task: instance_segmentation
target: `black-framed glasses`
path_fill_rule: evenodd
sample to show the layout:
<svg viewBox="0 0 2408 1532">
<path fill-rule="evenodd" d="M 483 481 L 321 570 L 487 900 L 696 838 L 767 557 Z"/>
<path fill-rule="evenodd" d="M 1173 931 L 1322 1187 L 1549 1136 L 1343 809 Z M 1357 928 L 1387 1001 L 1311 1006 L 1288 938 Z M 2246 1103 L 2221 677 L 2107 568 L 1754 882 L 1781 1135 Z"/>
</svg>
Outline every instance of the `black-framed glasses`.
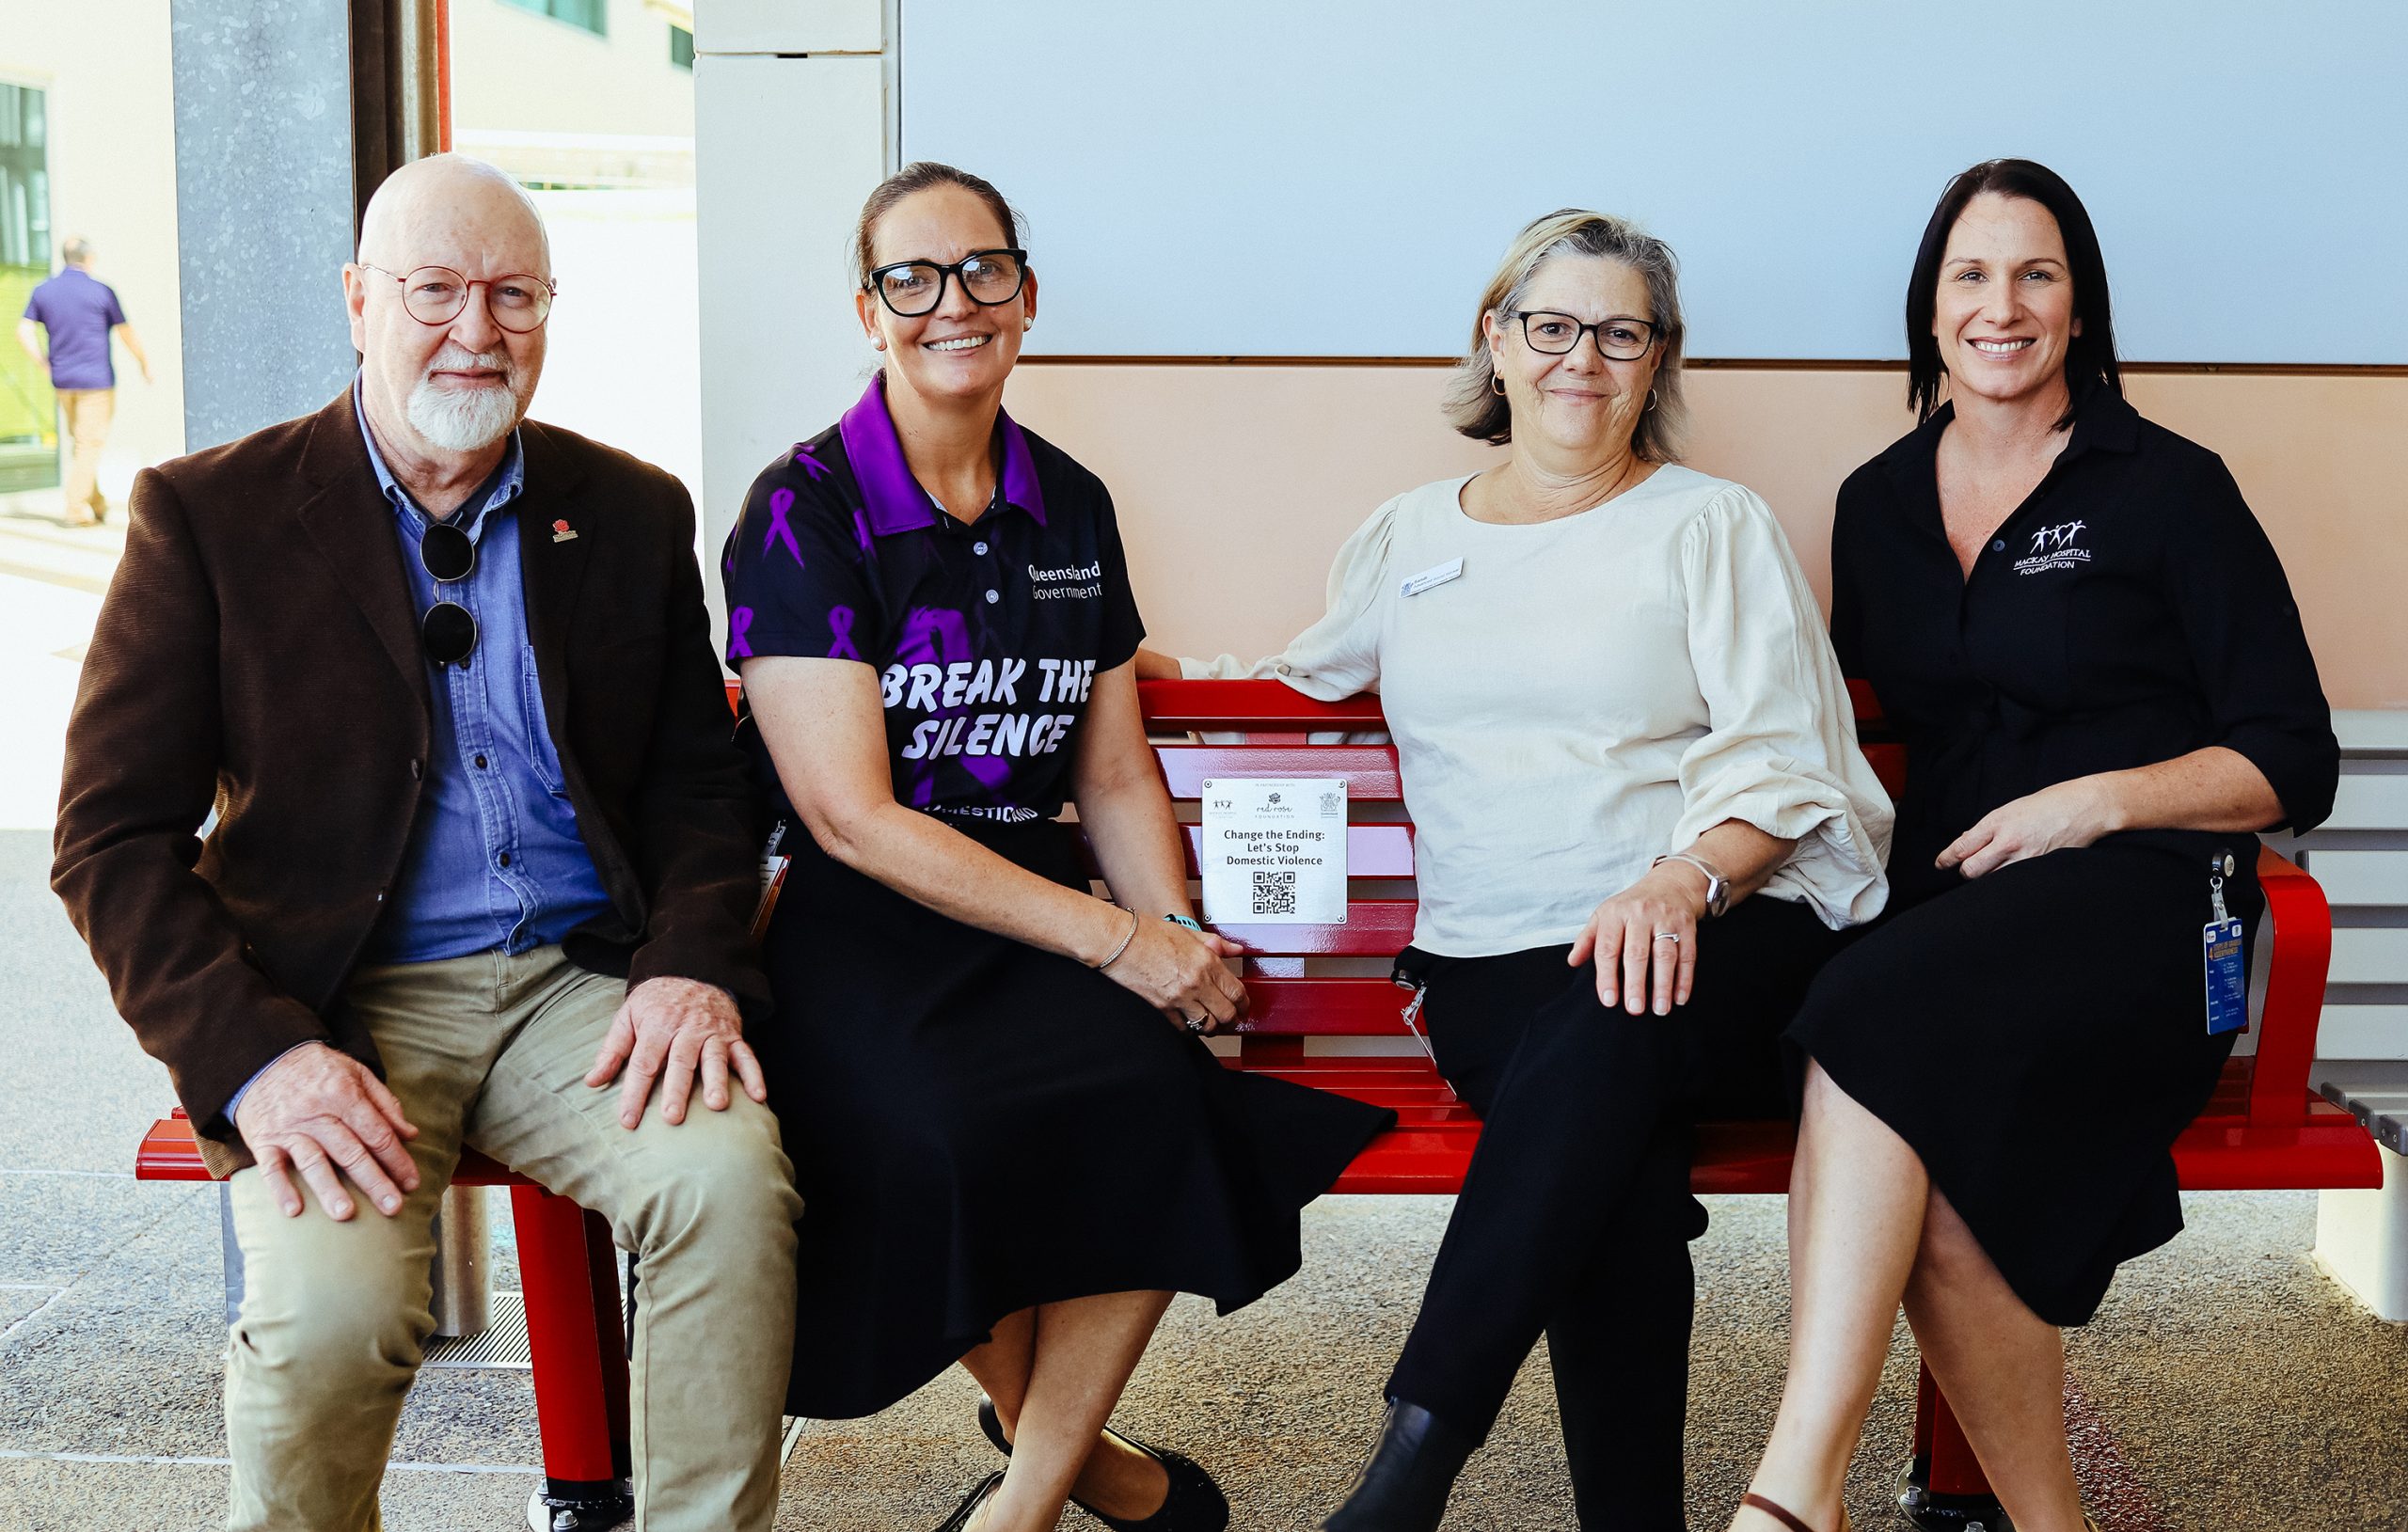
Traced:
<svg viewBox="0 0 2408 1532">
<path fill-rule="evenodd" d="M 476 646 L 479 630 L 474 615 L 464 606 L 445 599 L 429 608 L 421 622 L 421 641 L 426 655 L 436 665 L 465 664 Z M 476 569 L 477 545 L 461 527 L 449 522 L 431 523 L 418 544 L 420 561 L 428 576 L 441 584 L 455 583 L 467 577 Z"/>
<path fill-rule="evenodd" d="M 394 280 L 400 285 L 405 312 L 423 325 L 437 326 L 451 324 L 465 310 L 475 288 L 485 287 L 487 308 L 497 326 L 513 333 L 528 334 L 543 326 L 559 288 L 555 281 L 531 274 L 512 274 L 489 279 L 471 280 L 457 271 L 436 265 L 421 266 L 401 276 L 362 261 L 356 265 Z"/>
<path fill-rule="evenodd" d="M 1635 360 L 1644 355 L 1661 333 L 1652 322 L 1627 316 L 1617 316 L 1591 324 L 1580 322 L 1576 316 L 1552 310 L 1518 310 L 1509 315 L 1522 324 L 1526 343 L 1534 351 L 1550 355 L 1564 355 L 1576 350 L 1584 335 L 1594 335 L 1599 354 L 1612 360 Z"/>
<path fill-rule="evenodd" d="M 942 304 L 947 280 L 958 278 L 968 295 L 980 306 L 994 307 L 1010 301 L 1019 294 L 1025 281 L 1027 251 L 1008 247 L 975 251 L 952 265 L 925 261 L 895 261 L 870 271 L 865 285 L 876 292 L 888 308 L 899 317 L 918 317 L 932 312 Z"/>
</svg>

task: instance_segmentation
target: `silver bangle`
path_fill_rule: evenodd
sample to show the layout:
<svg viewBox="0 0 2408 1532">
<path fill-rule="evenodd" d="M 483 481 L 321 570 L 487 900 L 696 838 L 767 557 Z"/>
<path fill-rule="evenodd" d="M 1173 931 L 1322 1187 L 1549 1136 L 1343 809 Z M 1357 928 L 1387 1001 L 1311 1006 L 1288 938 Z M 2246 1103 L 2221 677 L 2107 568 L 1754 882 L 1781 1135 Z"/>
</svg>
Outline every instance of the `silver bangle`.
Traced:
<svg viewBox="0 0 2408 1532">
<path fill-rule="evenodd" d="M 1711 918 L 1719 918 L 1728 908 L 1731 887 L 1729 879 L 1703 859 L 1689 852 L 1684 851 L 1656 857 L 1651 863 L 1651 869 L 1667 861 L 1681 861 L 1692 866 L 1706 877 L 1707 882 L 1705 913 Z"/>
<path fill-rule="evenodd" d="M 1124 954 L 1132 942 L 1142 921 L 1133 909 L 1128 909 L 1131 919 L 1130 928 L 1120 943 L 1109 956 L 1093 966 L 1099 971 L 1107 969 Z M 1116 909 L 1125 908 L 1115 905 Z"/>
</svg>

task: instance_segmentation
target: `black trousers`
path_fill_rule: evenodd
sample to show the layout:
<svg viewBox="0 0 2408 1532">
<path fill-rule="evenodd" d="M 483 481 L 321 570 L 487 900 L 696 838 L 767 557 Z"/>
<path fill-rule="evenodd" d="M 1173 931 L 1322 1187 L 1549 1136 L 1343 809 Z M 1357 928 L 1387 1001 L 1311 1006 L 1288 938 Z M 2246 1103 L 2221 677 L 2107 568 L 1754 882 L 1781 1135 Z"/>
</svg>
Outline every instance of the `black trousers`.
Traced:
<svg viewBox="0 0 2408 1532">
<path fill-rule="evenodd" d="M 1685 1526 L 1683 1446 L 1694 1278 L 1687 1242 L 1705 1230 L 1705 1211 L 1688 1192 L 1692 1123 L 1703 1118 L 1781 1115 L 1789 1105 L 1778 1039 L 1815 972 L 1842 941 L 1801 905 L 1757 896 L 1701 928 L 1692 999 L 1664 1019 L 1600 1005 L 1593 964 L 1569 969 L 1563 945 L 1462 960 L 1408 953 L 1430 983 L 1424 1016 L 1441 1070 L 1483 1120 L 1483 1129 L 1414 1328 L 1386 1389 L 1478 1439 L 1486 1436 L 1524 1360 L 1545 1335 L 1581 1528 L 1656 1532 Z"/>
</svg>

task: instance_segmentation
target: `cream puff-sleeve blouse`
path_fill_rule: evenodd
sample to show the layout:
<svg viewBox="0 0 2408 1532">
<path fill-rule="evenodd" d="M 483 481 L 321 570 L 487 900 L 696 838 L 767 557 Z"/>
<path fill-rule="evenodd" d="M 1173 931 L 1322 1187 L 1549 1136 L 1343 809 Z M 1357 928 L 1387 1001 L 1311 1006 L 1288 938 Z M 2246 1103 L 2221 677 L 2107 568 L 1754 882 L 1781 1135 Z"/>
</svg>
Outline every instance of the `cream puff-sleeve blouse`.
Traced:
<svg viewBox="0 0 2408 1532">
<path fill-rule="evenodd" d="M 1573 941 L 1599 902 L 1637 881 L 1652 861 L 1728 819 L 1799 844 L 1762 893 L 1806 904 L 1834 929 L 1871 919 L 1883 907 L 1892 803 L 1857 746 L 1851 704 L 1812 592 L 1769 508 L 1745 486 L 1670 464 L 1632 489 L 1587 512 L 1533 526 L 1481 523 L 1461 510 L 1462 478 L 1424 485 L 1385 503 L 1342 546 L 1329 577 L 1326 614 L 1279 654 L 1256 662 L 1181 660 L 1187 677 L 1275 677 L 1317 699 L 1379 692 L 1399 754 L 1404 795 L 1417 827 L 1418 947 L 1449 956 L 1484 956 Z M 1459 576 L 1418 581 L 1461 560 Z"/>
</svg>

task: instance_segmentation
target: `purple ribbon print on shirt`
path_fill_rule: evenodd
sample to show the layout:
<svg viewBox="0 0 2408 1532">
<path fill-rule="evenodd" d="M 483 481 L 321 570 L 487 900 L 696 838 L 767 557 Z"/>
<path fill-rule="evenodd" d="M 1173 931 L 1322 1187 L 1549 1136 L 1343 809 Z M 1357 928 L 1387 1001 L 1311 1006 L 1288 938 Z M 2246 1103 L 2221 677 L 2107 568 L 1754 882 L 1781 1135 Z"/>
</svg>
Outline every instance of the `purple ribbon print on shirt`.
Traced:
<svg viewBox="0 0 2408 1532">
<path fill-rule="evenodd" d="M 831 608 L 829 615 L 829 624 L 832 641 L 826 657 L 861 661 L 862 657 L 849 638 L 857 615 L 850 607 L 837 606 Z"/>
<path fill-rule="evenodd" d="M 810 444 L 798 444 L 793 459 L 796 464 L 803 467 L 808 478 L 813 481 L 832 475 L 832 470 L 816 459 Z"/>
<path fill-rule="evenodd" d="M 965 614 L 949 608 L 915 608 L 906 614 L 895 657 L 903 664 L 927 663 L 942 668 L 953 662 L 976 657 Z M 1012 778 L 1011 762 L 999 757 L 960 754 L 948 759 L 992 793 L 1003 789 Z M 911 799 L 912 806 L 925 807 L 934 801 L 937 760 L 925 759 L 899 763 L 911 772 Z M 967 706 L 937 709 L 934 716 L 940 719 L 958 718 L 972 710 Z"/>
<path fill-rule="evenodd" d="M 729 655 L 731 658 L 752 657 L 747 636 L 754 618 L 753 610 L 748 607 L 737 607 L 730 612 Z"/>
<path fill-rule="evenodd" d="M 799 566 L 804 562 L 789 519 L 789 513 L 796 498 L 793 491 L 784 488 L 773 490 L 768 502 L 771 519 L 761 549 L 765 557 L 778 542 L 783 541 Z"/>
</svg>

